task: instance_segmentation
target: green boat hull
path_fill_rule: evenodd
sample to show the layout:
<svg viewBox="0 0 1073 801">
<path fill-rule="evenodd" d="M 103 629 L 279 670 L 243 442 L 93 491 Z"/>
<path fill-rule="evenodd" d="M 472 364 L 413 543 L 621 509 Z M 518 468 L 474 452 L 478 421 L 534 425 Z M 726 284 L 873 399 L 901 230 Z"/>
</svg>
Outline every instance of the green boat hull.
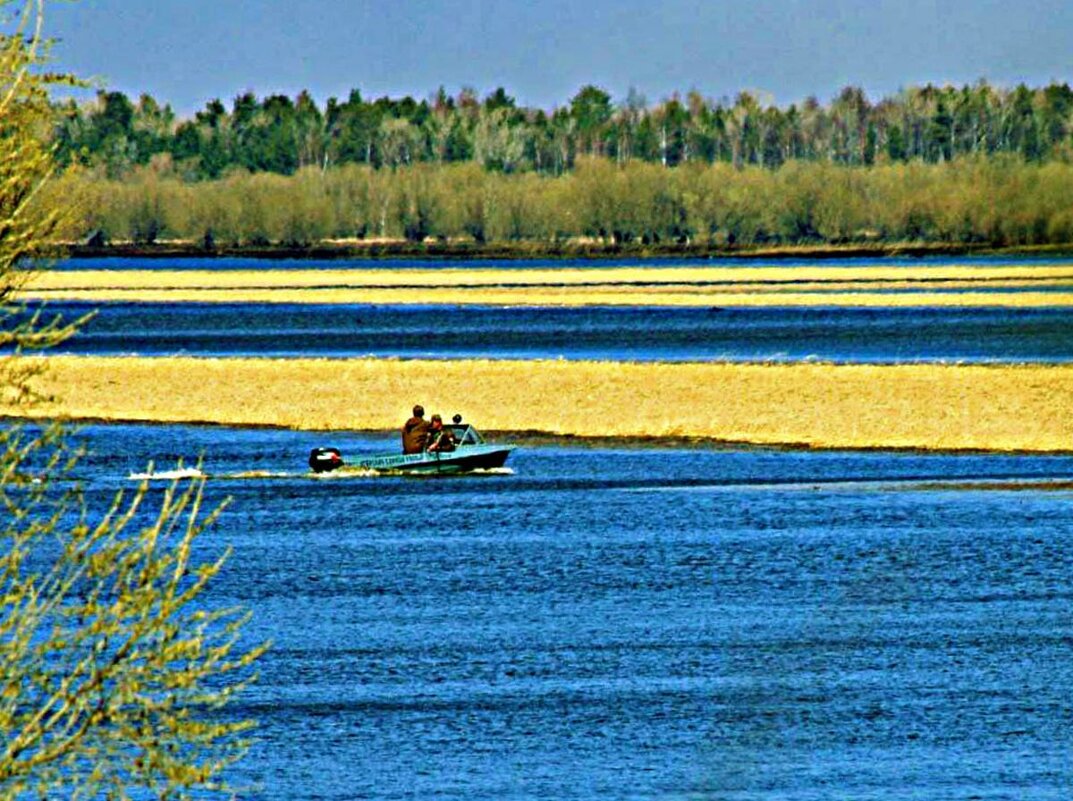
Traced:
<svg viewBox="0 0 1073 801">
<path fill-rule="evenodd" d="M 483 444 L 461 445 L 451 452 L 426 452 L 414 454 L 395 454 L 362 458 L 356 458 L 353 462 L 349 462 L 348 466 L 361 469 L 414 474 L 457 474 L 503 467 L 514 447 L 510 446 Z"/>
</svg>

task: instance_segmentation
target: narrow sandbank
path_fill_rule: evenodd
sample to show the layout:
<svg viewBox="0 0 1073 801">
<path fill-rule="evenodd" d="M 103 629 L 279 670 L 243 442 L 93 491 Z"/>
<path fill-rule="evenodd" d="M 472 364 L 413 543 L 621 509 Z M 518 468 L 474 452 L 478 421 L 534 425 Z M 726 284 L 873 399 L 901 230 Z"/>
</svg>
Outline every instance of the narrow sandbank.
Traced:
<svg viewBox="0 0 1073 801">
<path fill-rule="evenodd" d="M 56 399 L 33 408 L 33 416 L 105 420 L 214 423 L 230 425 L 269 425 L 312 430 L 393 430 L 416 402 L 444 414 L 461 413 L 483 429 L 580 437 L 659 437 L 818 448 L 901 448 L 931 450 L 1066 452 L 1073 450 L 1073 365 L 1054 366 L 759 364 L 718 363 L 664 364 L 563 361 L 437 361 L 288 359 L 226 359 L 50 356 L 37 388 Z"/>
<path fill-rule="evenodd" d="M 639 305 L 656 306 L 903 306 L 995 306 L 1028 307 L 1073 305 L 1073 264 L 980 266 L 948 265 L 913 266 L 703 267 L 698 266 L 501 269 L 473 268 L 328 269 L 238 270 L 74 270 L 43 272 L 29 277 L 18 293 L 23 300 L 306 303 L 371 304 L 439 304 L 529 306 Z"/>
</svg>

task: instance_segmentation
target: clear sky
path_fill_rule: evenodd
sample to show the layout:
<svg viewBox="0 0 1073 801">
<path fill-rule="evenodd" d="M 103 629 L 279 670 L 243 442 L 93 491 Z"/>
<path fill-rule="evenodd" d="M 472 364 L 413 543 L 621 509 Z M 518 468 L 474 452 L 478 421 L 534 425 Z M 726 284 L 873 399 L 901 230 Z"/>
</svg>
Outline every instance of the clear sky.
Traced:
<svg viewBox="0 0 1073 801">
<path fill-rule="evenodd" d="M 379 0 L 83 0 L 50 5 L 48 28 L 60 40 L 55 51 L 59 65 L 133 95 L 147 91 L 186 114 L 213 97 L 229 100 L 247 88 L 261 94 L 309 89 L 320 101 L 359 87 L 366 98 L 382 95 L 428 97 L 441 84 L 452 94 L 468 84 L 483 94 L 502 84 L 521 104 L 548 107 L 565 103 L 583 83 L 596 83 L 621 100 L 632 85 L 652 101 L 694 89 L 712 98 L 731 97 L 743 88 L 758 91 L 782 105 L 813 94 L 826 101 L 846 84 L 862 85 L 873 98 L 919 82 L 970 83 L 982 77 L 1001 85 L 1073 80 L 1073 0 L 608 0 Z"/>
</svg>

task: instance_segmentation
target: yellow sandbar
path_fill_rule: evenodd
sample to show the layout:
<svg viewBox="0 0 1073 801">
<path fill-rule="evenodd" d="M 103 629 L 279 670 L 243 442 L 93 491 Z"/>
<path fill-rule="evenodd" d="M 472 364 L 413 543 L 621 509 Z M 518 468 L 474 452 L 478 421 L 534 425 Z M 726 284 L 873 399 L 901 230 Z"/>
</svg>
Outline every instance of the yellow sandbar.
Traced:
<svg viewBox="0 0 1073 801">
<path fill-rule="evenodd" d="M 852 281 L 893 281 L 900 282 L 1065 279 L 1073 281 L 1073 263 L 1063 265 L 1000 265 L 983 267 L 962 265 L 810 267 L 765 266 L 761 267 L 630 267 L 511 269 L 494 268 L 280 269 L 250 270 L 96 270 L 44 271 L 34 276 L 26 289 L 98 288 L 162 289 L 201 288 L 226 289 L 319 287 L 482 286 L 579 284 L 777 282 Z"/>
<path fill-rule="evenodd" d="M 439 362 L 386 360 L 138 358 L 51 356 L 39 388 L 60 400 L 33 410 L 35 416 L 282 426 L 303 429 L 393 429 L 400 425 L 416 401 L 431 412 L 462 413 L 484 430 L 535 431 L 574 436 L 681 437 L 820 447 L 887 447 L 1043 451 L 1073 451 L 1073 366 L 750 364 L 723 363 L 659 364 L 597 362 L 464 360 Z"/>
<path fill-rule="evenodd" d="M 1009 266 L 985 267 L 947 266 L 907 267 L 680 267 L 564 269 L 362 269 L 230 271 L 51 271 L 34 276 L 20 292 L 22 299 L 105 301 L 400 304 L 440 303 L 516 306 L 643 305 L 674 306 L 995 306 L 1028 307 L 1073 305 L 1073 266 Z"/>
<path fill-rule="evenodd" d="M 21 299 L 76 300 L 91 302 L 132 301 L 149 302 L 358 304 L 397 305 L 444 304 L 511 306 L 707 306 L 730 307 L 799 306 L 872 307 L 1056 307 L 1073 305 L 1073 292 L 976 292 L 968 291 L 948 293 L 924 292 L 900 293 L 861 292 L 729 292 L 697 288 L 686 291 L 671 291 L 629 287 L 572 289 L 559 287 L 536 289 L 441 289 L 436 291 L 409 289 L 352 289 L 126 290 L 114 289 L 23 293 Z"/>
</svg>

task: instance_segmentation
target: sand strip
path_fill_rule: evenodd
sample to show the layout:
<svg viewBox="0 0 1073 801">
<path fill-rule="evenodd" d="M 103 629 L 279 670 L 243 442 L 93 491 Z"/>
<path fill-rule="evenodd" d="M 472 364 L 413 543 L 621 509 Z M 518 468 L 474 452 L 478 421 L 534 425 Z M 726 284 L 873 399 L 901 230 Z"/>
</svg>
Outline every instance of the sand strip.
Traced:
<svg viewBox="0 0 1073 801">
<path fill-rule="evenodd" d="M 483 429 L 588 437 L 674 437 L 829 448 L 913 448 L 946 450 L 1073 451 L 1073 366 L 750 364 L 667 364 L 555 361 L 441 361 L 287 359 L 229 359 L 51 356 L 40 387 L 58 399 L 33 410 L 36 416 L 280 426 L 314 430 L 393 429 L 405 419 L 413 402 L 447 415 L 459 412 Z"/>
<path fill-rule="evenodd" d="M 220 270 L 49 271 L 33 276 L 19 294 L 23 299 L 146 302 L 384 304 L 442 304 L 520 306 L 769 306 L 1032 307 L 1073 305 L 1073 265 L 1005 265 L 982 267 L 932 265 L 920 267 L 855 266 L 847 267 L 632 267 L 580 269 L 432 269 Z"/>
</svg>

